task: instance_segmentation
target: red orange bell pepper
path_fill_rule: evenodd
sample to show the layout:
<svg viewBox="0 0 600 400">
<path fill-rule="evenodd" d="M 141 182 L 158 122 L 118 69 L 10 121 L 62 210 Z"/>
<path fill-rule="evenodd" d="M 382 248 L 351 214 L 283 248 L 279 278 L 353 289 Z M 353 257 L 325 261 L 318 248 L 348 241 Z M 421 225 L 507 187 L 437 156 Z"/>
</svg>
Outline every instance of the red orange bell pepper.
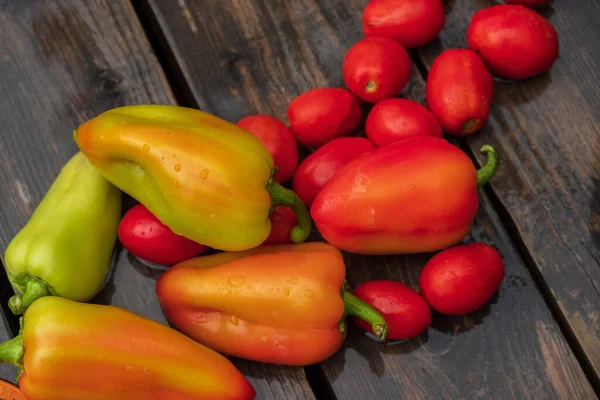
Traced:
<svg viewBox="0 0 600 400">
<path fill-rule="evenodd" d="M 232 363 L 220 354 L 197 343 L 176 330 L 137 315 L 118 307 L 79 303 L 58 297 L 45 297 L 35 301 L 24 313 L 20 335 L 0 345 L 0 362 L 16 364 L 20 369 L 17 379 L 22 391 L 29 400 L 137 400 L 160 399 L 179 400 L 206 399 L 253 399 L 256 391 Z"/>
<path fill-rule="evenodd" d="M 462 150 L 442 139 L 426 136 L 408 139 L 377 149 L 343 166 L 323 188 L 311 206 L 311 214 L 319 231 L 325 240 L 337 248 L 351 252 L 366 254 L 399 254 L 437 251 L 455 244 L 462 240 L 469 231 L 479 205 L 478 188 L 494 176 L 498 160 L 494 149 L 486 144 L 481 151 L 488 156 L 487 164 L 477 172 L 469 157 Z"/>
<path fill-rule="evenodd" d="M 345 265 L 340 251 L 326 243 L 311 242 L 300 244 L 265 245 L 248 251 L 223 253 L 194 258 L 173 266 L 158 279 L 156 290 L 165 315 L 174 326 L 190 337 L 222 353 L 259 362 L 290 365 L 307 365 L 325 360 L 337 351 L 342 344 L 346 330 L 345 315 L 354 315 L 368 322 L 377 336 L 383 339 L 387 337 L 388 329 L 386 321 L 376 309 L 351 294 L 345 283 Z"/>
</svg>

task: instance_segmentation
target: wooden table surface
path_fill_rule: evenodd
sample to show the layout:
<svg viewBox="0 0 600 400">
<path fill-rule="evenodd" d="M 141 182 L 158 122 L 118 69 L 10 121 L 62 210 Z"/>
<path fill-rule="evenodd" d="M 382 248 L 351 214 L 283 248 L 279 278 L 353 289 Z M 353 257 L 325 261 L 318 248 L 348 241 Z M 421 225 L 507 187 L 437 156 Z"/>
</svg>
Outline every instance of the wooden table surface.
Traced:
<svg viewBox="0 0 600 400">
<path fill-rule="evenodd" d="M 519 83 L 496 80 L 493 113 L 485 129 L 473 136 L 454 141 L 480 163 L 479 146 L 490 142 L 499 152 L 501 163 L 496 177 L 481 194 L 481 205 L 471 233 L 463 242 L 483 241 L 497 246 L 504 258 L 507 277 L 491 303 L 473 314 L 451 318 L 434 313 L 431 329 L 418 338 L 399 343 L 378 343 L 353 328 L 341 350 L 323 363 L 304 368 L 274 366 L 237 359 L 231 360 L 250 380 L 261 399 L 595 399 L 600 391 L 600 71 L 600 0 L 557 0 L 539 11 L 557 27 L 562 53 L 551 72 Z M 21 229 L 66 161 L 77 151 L 71 132 L 78 124 L 108 109 L 124 105 L 147 103 L 177 104 L 199 108 L 233 122 L 256 112 L 273 115 L 287 122 L 286 109 L 291 99 L 310 88 L 343 85 L 340 65 L 347 49 L 362 37 L 361 16 L 367 0 L 1 0 L 0 5 L 0 185 L 0 247 L 2 253 L 13 236 Z M 93 302 L 118 305 L 166 324 L 154 293 L 154 283 L 161 272 L 146 266 L 120 248 L 114 277 Z M 434 58 L 445 48 L 465 47 L 465 30 L 474 11 L 493 4 L 491 0 L 452 0 L 447 2 L 447 23 L 439 39 L 411 53 L 414 66 L 411 82 L 401 95 L 420 101 L 424 100 L 424 79 Z M 421 268 L 431 255 L 368 257 L 345 253 L 350 284 L 377 278 L 399 279 L 415 288 Z M 0 275 L 0 341 L 16 334 L 16 320 L 5 306 L 11 291 L 3 271 Z M 0 366 L 0 378 L 14 381 L 15 367 Z"/>
</svg>

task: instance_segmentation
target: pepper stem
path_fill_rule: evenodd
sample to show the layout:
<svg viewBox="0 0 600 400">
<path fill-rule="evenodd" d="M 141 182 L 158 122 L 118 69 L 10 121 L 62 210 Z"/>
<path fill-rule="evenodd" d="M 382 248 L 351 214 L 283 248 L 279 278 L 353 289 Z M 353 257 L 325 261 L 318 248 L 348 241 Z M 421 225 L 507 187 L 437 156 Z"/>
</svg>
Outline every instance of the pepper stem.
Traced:
<svg viewBox="0 0 600 400">
<path fill-rule="evenodd" d="M 23 368 L 22 361 L 24 354 L 24 348 L 22 339 L 23 323 L 23 319 L 21 316 L 20 321 L 20 329 L 19 334 L 15 337 L 11 339 L 0 344 L 0 364 L 8 363 L 15 365 L 18 369 L 18 373 L 16 379 L 17 383 L 19 379 L 23 372 Z"/>
<path fill-rule="evenodd" d="M 498 156 L 494 148 L 490 145 L 486 145 L 481 146 L 480 152 L 487 156 L 487 161 L 485 165 L 477 171 L 477 182 L 478 188 L 488 183 L 495 175 L 498 164 Z"/>
<path fill-rule="evenodd" d="M 0 363 L 9 363 L 19 367 L 22 365 L 20 363 L 24 354 L 24 351 L 21 334 L 11 339 L 0 344 Z"/>
<path fill-rule="evenodd" d="M 41 280 L 31 277 L 26 277 L 25 288 L 22 296 L 17 294 L 11 297 L 8 302 L 8 306 L 15 315 L 22 315 L 32 303 L 39 298 L 51 295 L 51 292 L 48 286 Z"/>
<path fill-rule="evenodd" d="M 285 206 L 291 208 L 294 212 L 299 223 L 291 230 L 290 235 L 291 240 L 295 243 L 301 243 L 305 241 L 310 234 L 312 228 L 310 215 L 305 205 L 295 192 L 284 187 L 273 180 L 270 180 L 268 187 L 272 201 L 272 209 L 278 206 Z"/>
<path fill-rule="evenodd" d="M 342 289 L 342 297 L 345 307 L 345 315 L 352 315 L 362 319 L 367 322 L 370 323 L 374 334 L 379 338 L 383 340 L 387 338 L 389 332 L 389 328 L 383 316 L 373 307 L 352 294 L 348 291 Z"/>
</svg>

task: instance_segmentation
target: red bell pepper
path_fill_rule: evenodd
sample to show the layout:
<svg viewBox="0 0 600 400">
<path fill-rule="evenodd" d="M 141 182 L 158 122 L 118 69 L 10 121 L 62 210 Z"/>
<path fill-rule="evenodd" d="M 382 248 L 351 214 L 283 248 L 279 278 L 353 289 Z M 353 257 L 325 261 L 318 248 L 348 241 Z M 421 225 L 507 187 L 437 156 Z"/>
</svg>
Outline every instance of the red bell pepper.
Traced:
<svg viewBox="0 0 600 400">
<path fill-rule="evenodd" d="M 483 185 L 496 173 L 497 156 L 493 148 L 487 145 L 481 151 L 488 156 L 487 165 L 477 171 L 469 157 L 462 150 L 442 139 L 426 136 L 407 139 L 375 150 L 343 166 L 323 188 L 311 206 L 311 215 L 324 239 L 335 247 L 350 252 L 366 254 L 397 254 L 431 252 L 446 248 L 459 242 L 468 234 L 479 205 L 478 186 Z"/>
</svg>

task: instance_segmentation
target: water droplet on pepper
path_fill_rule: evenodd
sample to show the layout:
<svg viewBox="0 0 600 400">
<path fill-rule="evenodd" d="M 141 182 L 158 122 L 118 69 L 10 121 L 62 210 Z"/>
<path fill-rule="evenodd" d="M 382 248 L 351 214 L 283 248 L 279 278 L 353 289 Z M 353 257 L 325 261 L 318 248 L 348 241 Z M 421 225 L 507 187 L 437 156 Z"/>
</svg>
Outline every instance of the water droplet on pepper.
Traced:
<svg viewBox="0 0 600 400">
<path fill-rule="evenodd" d="M 245 277 L 242 275 L 235 275 L 228 278 L 227 281 L 231 286 L 237 287 L 241 287 L 245 282 Z"/>
<path fill-rule="evenodd" d="M 174 169 L 177 173 L 178 172 L 181 170 L 181 166 L 180 164 L 176 164 L 174 167 Z"/>
<path fill-rule="evenodd" d="M 207 169 L 203 169 L 200 173 L 199 175 L 200 179 L 205 180 L 207 179 L 209 174 L 209 170 Z"/>
</svg>

